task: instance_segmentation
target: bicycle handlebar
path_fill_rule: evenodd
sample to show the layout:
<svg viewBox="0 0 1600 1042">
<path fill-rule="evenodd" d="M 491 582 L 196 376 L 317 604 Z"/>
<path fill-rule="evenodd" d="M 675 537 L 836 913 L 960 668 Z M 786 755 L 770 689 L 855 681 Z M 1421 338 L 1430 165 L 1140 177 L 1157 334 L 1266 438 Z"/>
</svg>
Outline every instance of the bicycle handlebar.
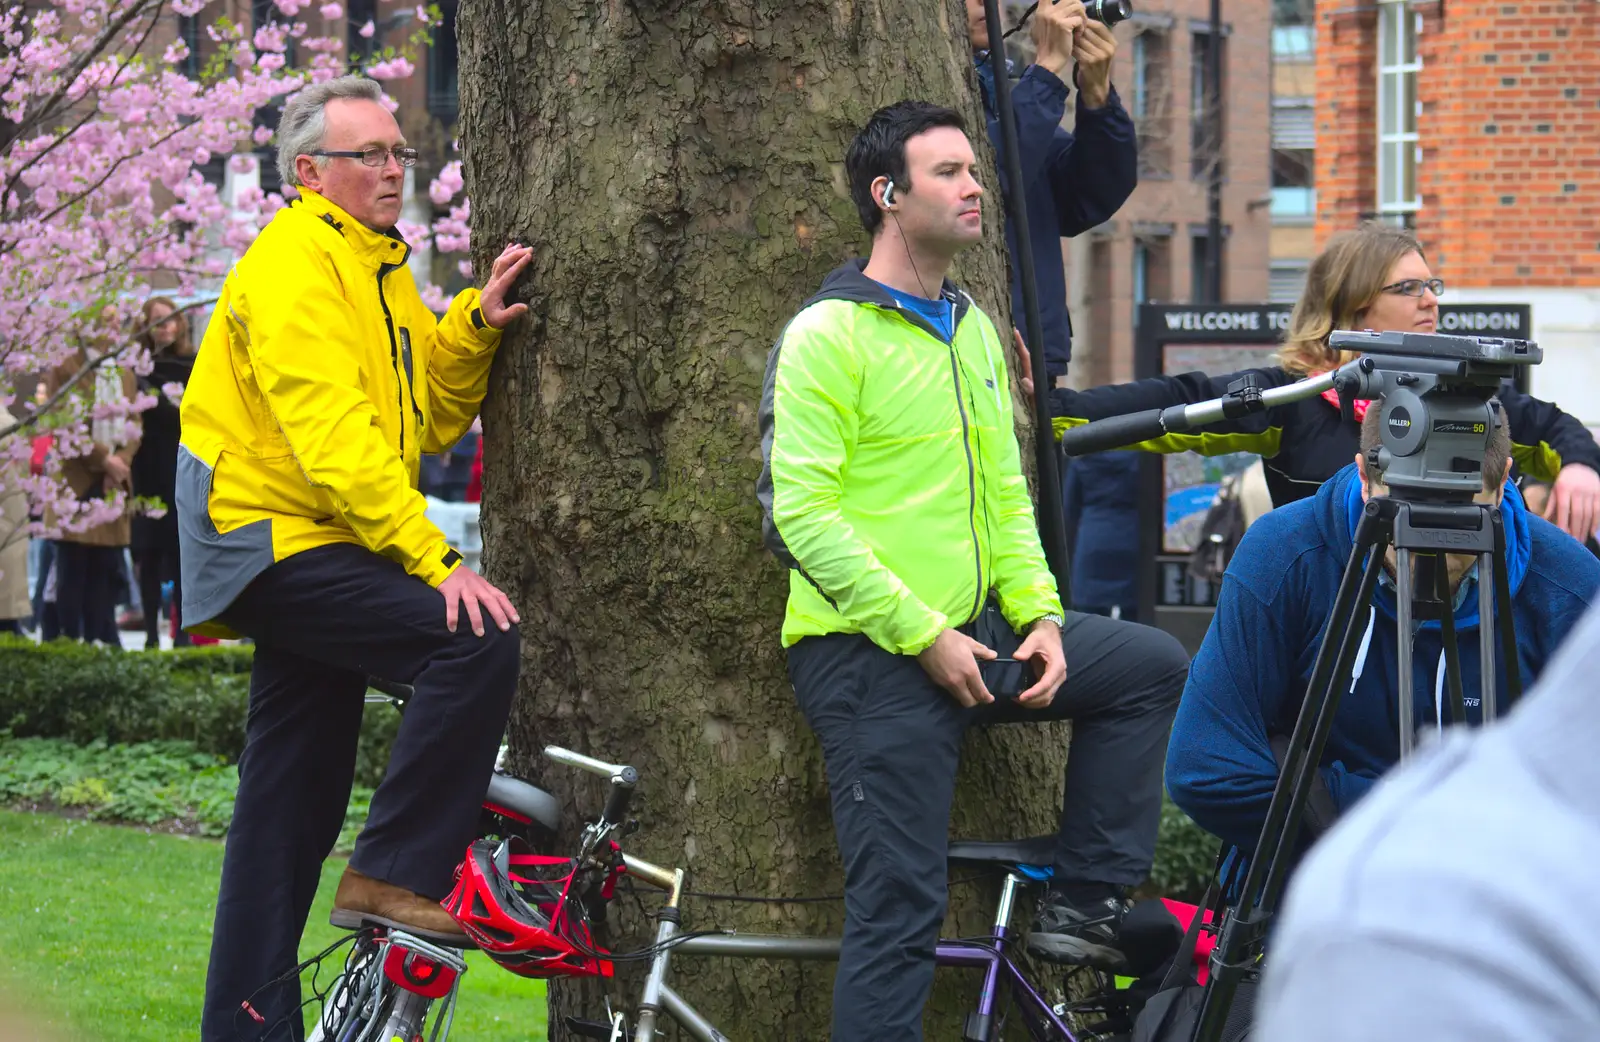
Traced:
<svg viewBox="0 0 1600 1042">
<path fill-rule="evenodd" d="M 1341 368 L 1279 387 L 1261 390 L 1258 399 L 1247 401 L 1231 393 L 1211 400 L 1107 417 L 1065 430 L 1060 440 L 1062 452 L 1073 457 L 1124 447 L 1172 434 L 1182 433 L 1251 412 L 1312 397 L 1332 387 L 1345 368 L 1359 365 L 1359 360 Z"/>
<path fill-rule="evenodd" d="M 556 746 L 546 746 L 543 751 L 546 757 L 560 764 L 596 774 L 629 787 L 636 785 L 638 778 L 637 771 L 631 766 L 612 764 Z"/>
</svg>

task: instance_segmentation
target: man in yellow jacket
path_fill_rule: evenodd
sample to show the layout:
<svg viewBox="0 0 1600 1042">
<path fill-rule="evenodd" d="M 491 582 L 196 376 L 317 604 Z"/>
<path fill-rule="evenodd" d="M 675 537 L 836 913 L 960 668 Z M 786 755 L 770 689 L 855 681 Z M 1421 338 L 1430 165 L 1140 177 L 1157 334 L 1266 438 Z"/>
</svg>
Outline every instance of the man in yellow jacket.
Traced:
<svg viewBox="0 0 1600 1042">
<path fill-rule="evenodd" d="M 462 291 L 441 320 L 424 307 L 405 262 L 411 249 L 393 230 L 401 209 L 404 169 L 417 161 L 373 81 L 347 76 L 307 88 L 285 107 L 279 129 L 279 171 L 300 197 L 277 215 L 229 274 L 202 343 L 183 403 L 176 497 L 185 583 L 184 626 L 197 632 L 247 635 L 256 645 L 239 789 L 225 853 L 202 1026 L 203 1041 L 299 1037 L 299 987 L 291 972 L 324 860 L 338 837 L 351 787 L 366 678 L 371 675 L 414 686 L 385 775 L 334 901 L 335 925 L 383 924 L 444 942 L 466 942 L 439 902 L 471 837 L 513 696 L 519 660 L 518 617 L 507 597 L 469 569 L 427 516 L 417 485 L 420 455 L 454 444 L 478 413 L 502 327 L 527 310 L 505 298 L 532 255 L 525 247 L 502 252 L 483 291 Z"/>
</svg>

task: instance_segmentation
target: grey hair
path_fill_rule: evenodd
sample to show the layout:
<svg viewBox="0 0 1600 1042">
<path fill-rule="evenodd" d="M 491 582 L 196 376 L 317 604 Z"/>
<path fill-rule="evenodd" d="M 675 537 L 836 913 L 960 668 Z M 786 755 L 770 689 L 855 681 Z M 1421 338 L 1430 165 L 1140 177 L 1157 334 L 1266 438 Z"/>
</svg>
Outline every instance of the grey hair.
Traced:
<svg viewBox="0 0 1600 1042">
<path fill-rule="evenodd" d="M 301 183 L 295 171 L 296 157 L 322 148 L 326 131 L 325 106 L 334 99 L 350 99 L 380 102 L 383 95 L 382 86 L 376 81 L 362 76 L 348 75 L 308 86 L 283 108 L 278 130 L 277 168 L 282 182 L 299 187 Z"/>
</svg>

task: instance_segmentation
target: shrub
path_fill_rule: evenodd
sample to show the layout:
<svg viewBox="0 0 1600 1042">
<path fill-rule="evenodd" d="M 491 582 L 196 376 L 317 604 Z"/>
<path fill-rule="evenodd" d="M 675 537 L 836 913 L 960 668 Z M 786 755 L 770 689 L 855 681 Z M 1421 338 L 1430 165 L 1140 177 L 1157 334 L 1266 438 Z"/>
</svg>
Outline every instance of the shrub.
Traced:
<svg viewBox="0 0 1600 1042">
<path fill-rule="evenodd" d="M 243 747 L 252 652 L 251 646 L 215 646 L 157 652 L 127 652 L 64 641 L 39 644 L 18 637 L 0 636 L 0 727 L 16 735 L 66 739 L 83 746 L 100 741 L 112 745 L 171 740 L 190 742 L 198 750 L 235 763 Z M 381 779 L 399 718 L 392 708 L 375 706 L 365 714 L 357 754 L 357 782 L 375 787 Z"/>
</svg>

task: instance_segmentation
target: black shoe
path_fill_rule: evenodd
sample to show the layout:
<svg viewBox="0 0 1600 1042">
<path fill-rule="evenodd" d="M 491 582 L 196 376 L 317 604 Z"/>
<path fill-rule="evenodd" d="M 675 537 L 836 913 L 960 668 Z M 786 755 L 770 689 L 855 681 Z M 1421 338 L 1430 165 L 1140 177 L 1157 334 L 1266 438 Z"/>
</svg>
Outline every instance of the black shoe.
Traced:
<svg viewBox="0 0 1600 1042">
<path fill-rule="evenodd" d="M 1050 890 L 1041 901 L 1027 941 L 1027 950 L 1036 957 L 1055 963 L 1090 966 L 1109 971 L 1118 971 L 1126 967 L 1126 957 L 1117 945 L 1126 905 L 1119 897 L 1111 897 L 1080 906 L 1074 905 L 1058 891 Z"/>
</svg>

